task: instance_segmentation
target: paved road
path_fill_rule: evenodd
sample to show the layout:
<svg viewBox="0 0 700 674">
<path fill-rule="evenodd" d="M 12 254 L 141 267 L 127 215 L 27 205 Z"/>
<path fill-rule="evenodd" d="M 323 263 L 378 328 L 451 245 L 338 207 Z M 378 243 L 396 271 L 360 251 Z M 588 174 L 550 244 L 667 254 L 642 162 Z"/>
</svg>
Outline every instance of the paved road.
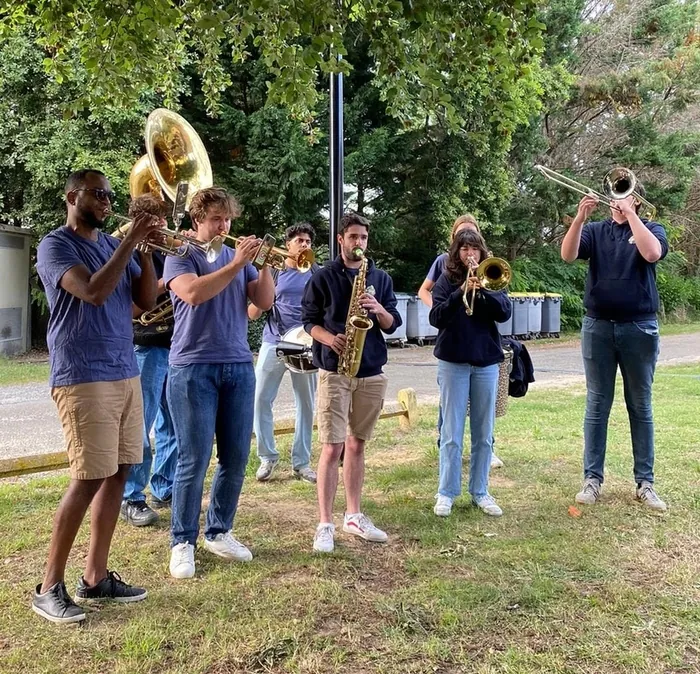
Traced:
<svg viewBox="0 0 700 674">
<path fill-rule="evenodd" d="M 63 449 L 62 435 L 53 403 L 46 383 L 0 387 L 0 458 L 58 451 Z M 436 366 L 431 347 L 409 347 L 402 349 L 391 347 L 386 371 L 389 377 L 388 399 L 395 400 L 399 389 L 411 387 L 415 389 L 421 402 L 437 402 Z M 553 344 L 527 343 L 535 368 L 536 381 L 533 387 L 560 385 L 583 379 L 583 367 L 578 341 Z M 661 337 L 660 364 L 669 364 L 700 361 L 700 333 Z M 289 378 L 285 378 L 275 407 L 277 418 L 292 417 L 294 406 Z"/>
</svg>

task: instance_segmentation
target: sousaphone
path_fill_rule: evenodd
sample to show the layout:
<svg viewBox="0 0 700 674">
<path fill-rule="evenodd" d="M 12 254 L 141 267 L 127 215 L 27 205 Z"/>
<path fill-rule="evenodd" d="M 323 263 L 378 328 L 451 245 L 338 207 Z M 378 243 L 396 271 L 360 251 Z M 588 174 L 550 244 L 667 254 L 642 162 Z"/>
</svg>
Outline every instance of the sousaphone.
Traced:
<svg viewBox="0 0 700 674">
<path fill-rule="evenodd" d="M 138 160 L 132 168 L 129 180 L 129 188 L 132 199 L 147 193 L 153 193 L 162 198 L 166 198 L 182 209 L 187 210 L 192 197 L 196 192 L 213 184 L 211 165 L 203 143 L 194 129 L 183 117 L 172 111 L 160 108 L 151 112 L 147 120 L 145 130 L 145 142 L 147 153 Z M 178 192 L 183 193 L 186 185 L 186 196 L 182 199 L 178 199 Z"/>
</svg>

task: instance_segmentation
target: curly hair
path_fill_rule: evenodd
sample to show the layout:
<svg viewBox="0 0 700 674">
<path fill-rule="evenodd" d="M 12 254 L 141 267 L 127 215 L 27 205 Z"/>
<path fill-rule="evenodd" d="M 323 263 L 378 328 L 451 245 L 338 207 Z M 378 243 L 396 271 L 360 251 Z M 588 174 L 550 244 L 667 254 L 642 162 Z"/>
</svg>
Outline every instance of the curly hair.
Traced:
<svg viewBox="0 0 700 674">
<path fill-rule="evenodd" d="M 463 230 L 458 232 L 450 246 L 448 257 L 445 267 L 445 273 L 451 283 L 460 284 L 466 280 L 467 272 L 467 268 L 461 260 L 460 252 L 462 248 L 468 246 L 478 248 L 480 252 L 479 263 L 490 256 L 485 241 L 480 233 L 472 230 Z"/>
<path fill-rule="evenodd" d="M 215 208 L 222 209 L 230 219 L 234 219 L 240 216 L 242 212 L 242 208 L 238 201 L 223 188 L 215 187 L 211 187 L 202 189 L 195 193 L 190 203 L 189 210 L 194 229 L 196 229 L 196 223 L 204 219 L 211 208 Z"/>
<path fill-rule="evenodd" d="M 167 218 L 170 209 L 165 201 L 153 194 L 147 193 L 132 200 L 129 206 L 128 213 L 129 217 L 134 218 L 139 214 L 144 212 L 159 218 Z"/>
<path fill-rule="evenodd" d="M 315 236 L 315 231 L 311 224 L 305 222 L 301 222 L 287 227 L 285 231 L 285 241 L 289 242 L 301 234 L 307 234 L 313 243 Z"/>
</svg>

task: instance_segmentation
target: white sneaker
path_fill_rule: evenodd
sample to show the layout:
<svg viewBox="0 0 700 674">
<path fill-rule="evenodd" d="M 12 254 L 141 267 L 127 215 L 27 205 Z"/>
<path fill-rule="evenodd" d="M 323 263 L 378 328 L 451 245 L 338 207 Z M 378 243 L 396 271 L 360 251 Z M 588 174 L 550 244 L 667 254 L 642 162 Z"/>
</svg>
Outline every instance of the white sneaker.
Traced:
<svg viewBox="0 0 700 674">
<path fill-rule="evenodd" d="M 171 576 L 178 579 L 185 579 L 194 577 L 195 573 L 194 546 L 188 543 L 181 543 L 172 547 L 169 568 Z"/>
<path fill-rule="evenodd" d="M 436 503 L 434 507 L 434 513 L 436 516 L 445 517 L 450 516 L 453 502 L 452 498 L 439 494 L 435 495 Z"/>
<path fill-rule="evenodd" d="M 331 553 L 334 549 L 334 540 L 335 526 L 331 523 L 322 523 L 317 526 L 316 532 L 314 537 L 313 548 L 314 551 L 324 553 Z"/>
<path fill-rule="evenodd" d="M 232 535 L 230 531 L 223 534 L 217 534 L 214 539 L 204 539 L 204 547 L 213 554 L 228 560 L 246 562 L 251 561 L 253 557 L 249 549 L 235 538 Z"/>
<path fill-rule="evenodd" d="M 478 507 L 487 515 L 495 517 L 499 517 L 503 514 L 501 509 L 495 500 L 490 494 L 487 494 L 478 498 L 472 497 L 472 503 Z"/>
<path fill-rule="evenodd" d="M 653 488 L 653 484 L 647 481 L 642 481 L 636 492 L 636 498 L 650 508 L 664 513 L 667 509 L 667 505 L 658 496 Z"/>
<path fill-rule="evenodd" d="M 376 527 L 368 517 L 362 513 L 350 515 L 345 514 L 343 528 L 344 532 L 359 536 L 368 541 L 375 542 L 386 542 L 388 538 L 387 534 L 383 531 Z"/>
<path fill-rule="evenodd" d="M 274 470 L 278 463 L 278 460 L 262 459 L 259 467 L 256 473 L 256 481 L 267 481 L 271 479 Z"/>
<path fill-rule="evenodd" d="M 591 477 L 585 479 L 581 491 L 576 494 L 575 501 L 580 504 L 589 505 L 594 505 L 600 496 L 602 488 L 600 481 L 596 478 Z"/>
<path fill-rule="evenodd" d="M 496 469 L 501 468 L 504 466 L 504 462 L 496 455 L 492 453 L 490 464 L 490 469 Z"/>
</svg>

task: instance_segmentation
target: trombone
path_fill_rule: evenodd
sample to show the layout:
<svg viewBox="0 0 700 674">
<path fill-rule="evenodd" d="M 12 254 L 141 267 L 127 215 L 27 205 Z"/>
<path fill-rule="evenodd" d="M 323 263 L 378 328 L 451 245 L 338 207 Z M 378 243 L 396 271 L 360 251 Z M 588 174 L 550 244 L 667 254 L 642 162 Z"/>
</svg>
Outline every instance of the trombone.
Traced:
<svg viewBox="0 0 700 674">
<path fill-rule="evenodd" d="M 512 276 L 511 268 L 507 261 L 501 258 L 495 257 L 490 257 L 481 262 L 478 266 L 470 265 L 467 277 L 463 299 L 467 315 L 473 315 L 475 299 L 477 288 L 472 289 L 471 294 L 468 290 L 468 283 L 470 278 L 476 278 L 479 282 L 482 288 L 489 291 L 500 291 L 507 287 L 510 283 Z"/>
<path fill-rule="evenodd" d="M 282 271 L 285 267 L 286 259 L 289 258 L 295 262 L 298 270 L 303 273 L 308 272 L 315 262 L 315 253 L 310 249 L 302 250 L 297 256 L 285 249 L 274 246 L 275 241 L 273 237 L 266 235 L 256 252 L 253 263 L 258 269 L 268 266 Z M 237 237 L 222 234 L 215 237 L 207 245 L 208 255 L 214 255 L 215 260 L 220 254 L 225 243 L 229 243 L 233 248 L 245 238 L 241 236 Z"/>
<path fill-rule="evenodd" d="M 644 215 L 651 220 L 656 216 L 656 208 L 640 194 L 636 190 L 637 180 L 635 174 L 629 169 L 622 167 L 618 167 L 611 170 L 606 174 L 603 180 L 603 194 L 599 193 L 584 184 L 537 163 L 534 167 L 546 178 L 554 182 L 585 196 L 592 196 L 612 208 L 619 210 L 612 202 L 618 200 L 622 200 L 631 195 L 643 208 L 639 216 Z"/>
<path fill-rule="evenodd" d="M 144 326 L 148 326 L 157 323 L 161 323 L 172 318 L 174 309 L 169 295 L 168 297 L 155 306 L 152 310 L 142 313 L 135 321 Z"/>
</svg>

